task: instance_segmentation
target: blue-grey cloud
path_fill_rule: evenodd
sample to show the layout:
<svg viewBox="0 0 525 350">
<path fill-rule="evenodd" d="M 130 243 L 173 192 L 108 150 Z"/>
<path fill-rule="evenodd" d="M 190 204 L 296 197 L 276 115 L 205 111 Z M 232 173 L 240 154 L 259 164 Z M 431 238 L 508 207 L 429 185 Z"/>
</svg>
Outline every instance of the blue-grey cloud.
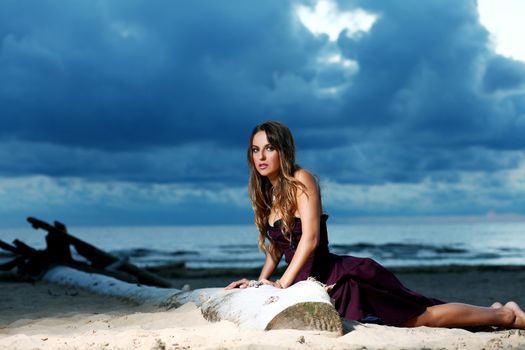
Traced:
<svg viewBox="0 0 525 350">
<path fill-rule="evenodd" d="M 484 210 L 496 204 L 491 199 L 503 185 L 502 173 L 519 169 L 525 158 L 525 64 L 496 54 L 491 47 L 487 30 L 479 23 L 475 1 L 408 0 L 396 2 L 338 1 L 341 12 L 361 8 L 378 16 L 370 31 L 351 36 L 343 31 L 335 44 L 325 35 L 316 36 L 302 24 L 295 11 L 298 4 L 313 6 L 315 1 L 242 1 L 157 2 L 125 1 L 100 2 L 24 1 L 2 1 L 0 16 L 0 176 L 14 179 L 42 175 L 53 179 L 76 178 L 83 181 L 112 183 L 129 182 L 137 186 L 177 184 L 245 188 L 246 174 L 245 146 L 252 127 L 265 119 L 278 119 L 288 124 L 296 136 L 300 163 L 329 181 L 343 186 L 419 186 L 428 182 L 452 187 L 450 191 L 417 191 L 446 201 L 460 193 L 464 196 L 475 188 L 463 189 L 468 174 L 486 174 L 484 185 L 492 188 L 483 198 L 474 196 L 455 206 L 428 206 L 428 212 Z M 376 211 L 405 212 L 416 208 L 400 203 L 397 208 L 378 199 Z M 515 197 L 500 208 L 509 212 L 525 209 Z M 179 204 L 181 208 L 201 208 L 196 195 Z M 325 57 L 339 54 L 344 62 L 328 62 Z M 375 211 L 359 200 L 365 209 L 352 208 L 353 212 Z M 511 199 L 512 186 L 504 192 Z"/>
<path fill-rule="evenodd" d="M 221 142 L 238 144 L 238 132 L 252 125 L 276 106 L 267 106 L 269 95 L 280 75 L 307 76 L 308 72 L 306 51 L 315 50 L 316 41 L 291 19 L 292 13 L 289 3 L 272 1 L 256 6 L 240 1 L 219 4 L 211 1 L 194 4 L 165 1 L 153 5 L 140 2 L 83 3 L 79 2 L 27 2 L 2 10 L 2 63 L 0 73 L 4 87 L 1 99 L 4 115 L 0 131 L 2 138 L 12 137 L 109 150 L 147 147 L 151 145 L 178 145 L 189 141 L 214 139 Z M 31 8 L 21 12 L 17 9 L 24 4 Z"/>
<path fill-rule="evenodd" d="M 500 56 L 495 56 L 489 61 L 487 65 L 483 83 L 485 88 L 490 94 L 498 91 L 505 91 L 523 88 L 525 85 L 525 63 L 507 58 L 504 58 Z"/>
<path fill-rule="evenodd" d="M 243 183 L 247 177 L 248 169 L 244 160 L 245 156 L 244 150 L 232 147 L 228 148 L 222 148 L 210 142 L 154 149 L 149 149 L 145 151 L 125 151 L 108 153 L 97 149 L 70 148 L 63 146 L 46 143 L 34 143 L 6 142 L 0 149 L 0 167 L 5 175 L 10 176 L 29 175 L 34 174 L 55 177 L 63 176 L 84 178 L 99 181 L 109 181 L 114 180 L 123 181 L 161 183 L 178 182 L 182 183 L 193 182 L 221 182 L 228 185 Z"/>
<path fill-rule="evenodd" d="M 373 3 L 362 1 L 358 5 L 377 14 L 379 18 L 369 33 L 353 39 L 341 33 L 338 43 L 345 56 L 359 62 L 359 71 L 352 79 L 352 84 L 344 93 L 344 106 L 332 124 L 340 128 L 345 125 L 354 130 L 354 143 L 377 146 L 366 156 L 379 159 L 378 166 L 353 170 L 380 175 L 382 167 L 392 170 L 391 175 L 380 177 L 383 181 L 418 180 L 438 170 L 463 171 L 474 170 L 495 171 L 500 169 L 502 155 L 491 150 L 512 150 L 523 149 L 525 141 L 517 135 L 525 131 L 523 102 L 525 98 L 523 87 L 524 64 L 496 55 L 489 46 L 488 33 L 478 20 L 475 2 L 432 1 L 423 3 L 416 1 Z M 515 158 L 509 165 L 514 167 L 520 161 Z M 498 91 L 511 92 L 513 94 L 489 93 Z M 362 130 L 362 137 L 358 136 L 357 130 Z M 422 172 L 414 177 L 414 172 Z"/>
</svg>

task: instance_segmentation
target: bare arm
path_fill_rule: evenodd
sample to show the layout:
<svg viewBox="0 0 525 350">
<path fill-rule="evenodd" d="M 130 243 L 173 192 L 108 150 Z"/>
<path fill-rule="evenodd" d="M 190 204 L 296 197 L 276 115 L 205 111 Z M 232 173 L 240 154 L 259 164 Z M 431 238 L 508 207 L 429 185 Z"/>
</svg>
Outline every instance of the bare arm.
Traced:
<svg viewBox="0 0 525 350">
<path fill-rule="evenodd" d="M 319 189 L 316 180 L 311 174 L 304 170 L 299 170 L 295 175 L 296 179 L 302 182 L 306 186 L 304 190 L 299 189 L 296 195 L 297 207 L 297 211 L 301 219 L 302 229 L 302 236 L 292 260 L 278 283 L 269 281 L 268 279 L 274 271 L 282 255 L 279 251 L 279 258 L 274 258 L 267 254 L 265 263 L 262 269 L 259 277 L 259 281 L 281 288 L 285 288 L 291 285 L 307 260 L 315 250 L 320 240 L 320 229 L 321 203 Z M 248 286 L 248 280 L 244 279 L 232 283 L 225 288 L 229 289 L 237 287 L 244 288 Z"/>
<path fill-rule="evenodd" d="M 266 259 L 260 274 L 259 279 L 260 280 L 265 279 L 269 279 L 277 267 L 279 262 L 280 261 L 282 256 L 282 252 L 278 250 L 277 255 L 278 256 L 273 256 L 269 253 L 267 251 L 266 255 Z"/>
<path fill-rule="evenodd" d="M 309 257 L 311 256 L 318 244 L 320 239 L 320 229 L 321 203 L 318 185 L 315 179 L 311 174 L 304 170 L 300 170 L 296 173 L 295 177 L 305 185 L 305 191 L 299 189 L 296 196 L 297 204 L 297 210 L 301 219 L 302 229 L 302 236 L 293 258 L 279 282 L 281 283 L 276 286 L 285 288 L 291 285 Z"/>
</svg>

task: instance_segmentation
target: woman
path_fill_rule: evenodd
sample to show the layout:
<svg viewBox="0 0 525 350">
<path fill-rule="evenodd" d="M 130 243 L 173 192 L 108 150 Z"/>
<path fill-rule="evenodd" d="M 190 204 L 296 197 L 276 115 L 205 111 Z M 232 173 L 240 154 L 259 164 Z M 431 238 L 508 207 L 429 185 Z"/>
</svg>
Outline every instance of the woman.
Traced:
<svg viewBox="0 0 525 350">
<path fill-rule="evenodd" d="M 254 127 L 248 149 L 248 160 L 250 167 L 249 193 L 255 214 L 255 222 L 259 232 L 259 247 L 267 255 L 259 277 L 260 282 L 279 288 L 286 288 L 311 276 L 329 286 L 330 294 L 335 301 L 335 307 L 344 319 L 366 321 L 372 320 L 386 325 L 403 326 L 461 327 L 490 325 L 525 329 L 525 314 L 515 302 L 509 302 L 504 305 L 496 302 L 489 308 L 457 303 L 444 303 L 439 300 L 425 297 L 404 287 L 392 273 L 371 259 L 334 255 L 329 252 L 326 225 L 327 215 L 323 214 L 319 187 L 315 177 L 295 163 L 295 147 L 292 134 L 286 126 L 272 120 Z M 283 255 L 288 265 L 282 277 L 276 281 L 269 280 Z M 232 283 L 225 288 L 246 288 L 249 282 L 246 278 Z"/>
</svg>

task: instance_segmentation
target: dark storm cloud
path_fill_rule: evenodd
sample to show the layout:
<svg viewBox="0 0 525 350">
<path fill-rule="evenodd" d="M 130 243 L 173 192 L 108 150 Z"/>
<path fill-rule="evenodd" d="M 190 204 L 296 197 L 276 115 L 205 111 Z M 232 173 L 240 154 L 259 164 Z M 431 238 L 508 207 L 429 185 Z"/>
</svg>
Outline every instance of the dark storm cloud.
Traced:
<svg viewBox="0 0 525 350">
<path fill-rule="evenodd" d="M 484 86 L 488 92 L 492 92 L 503 91 L 521 88 L 525 86 L 525 63 L 507 58 L 499 56 L 494 57 L 488 62 L 486 72 L 484 78 Z"/>
<path fill-rule="evenodd" d="M 153 3 L 138 1 L 87 2 L 79 1 L 3 1 L 0 13 L 0 141 L 2 145 L 0 173 L 8 176 L 38 174 L 148 182 L 206 181 L 243 182 L 245 175 L 244 143 L 253 125 L 265 119 L 280 119 L 289 125 L 297 137 L 300 160 L 316 172 L 335 181 L 355 183 L 418 182 L 428 177 L 450 182 L 457 181 L 459 172 L 494 171 L 516 167 L 521 157 L 512 151 L 525 147 L 525 100 L 522 88 L 525 77 L 524 64 L 499 56 L 490 50 L 487 31 L 479 24 L 475 1 L 339 1 L 340 10 L 363 8 L 379 16 L 370 31 L 350 38 L 342 32 L 337 43 L 330 44 L 327 36 L 313 36 L 294 13 L 294 1 L 208 1 L 190 2 L 157 1 Z M 329 45 L 339 48 L 344 57 L 358 63 L 357 71 L 319 61 Z"/>
<path fill-rule="evenodd" d="M 337 43 L 346 58 L 358 61 L 359 71 L 352 79 L 352 84 L 343 94 L 341 107 L 336 118 L 328 119 L 325 126 L 353 132 L 348 141 L 354 146 L 337 151 L 317 162 L 324 173 L 339 181 L 352 182 L 417 182 L 429 175 L 455 179 L 454 173 L 464 171 L 495 171 L 516 167 L 520 163 L 521 156 L 502 152 L 524 149 L 525 138 L 518 136 L 525 133 L 525 94 L 523 87 L 525 68 L 523 63 L 496 55 L 489 47 L 488 33 L 479 22 L 475 1 L 400 1 L 380 2 L 360 1 L 351 3 L 340 1 L 339 6 L 348 10 L 358 6 L 379 15 L 370 32 L 356 37 L 349 37 L 342 32 Z M 336 132 L 335 143 L 341 134 Z M 363 150 L 356 154 L 355 148 Z"/>
<path fill-rule="evenodd" d="M 369 143 L 363 142 L 350 147 L 344 147 L 334 148 L 329 151 L 323 150 L 307 153 L 302 159 L 302 165 L 308 168 L 316 169 L 322 178 L 326 178 L 340 182 L 360 184 L 403 183 L 418 183 L 428 178 L 437 181 L 448 183 L 453 183 L 459 181 L 462 172 L 469 172 L 484 171 L 489 173 L 518 168 L 523 156 L 518 152 L 511 152 L 503 153 L 496 151 L 474 147 L 457 150 L 453 152 L 447 149 L 429 148 L 406 143 L 401 140 L 384 142 L 380 140 L 374 140 Z"/>
<path fill-rule="evenodd" d="M 423 2 L 413 1 L 374 3 L 362 1 L 364 7 L 378 13 L 380 17 L 370 32 L 357 41 L 342 35 L 339 42 L 344 53 L 351 58 L 358 59 L 360 70 L 346 96 L 347 109 L 346 122 L 358 125 L 383 127 L 403 124 L 410 131 L 429 132 L 433 135 L 439 135 L 446 129 L 454 128 L 460 135 L 475 124 L 477 119 L 473 114 L 477 109 L 476 104 L 483 101 L 476 91 L 476 82 L 480 73 L 480 66 L 489 52 L 486 46 L 488 34 L 477 20 L 475 2 L 431 1 Z"/>
<path fill-rule="evenodd" d="M 0 149 L 0 168 L 5 176 L 29 175 L 33 174 L 59 177 L 63 176 L 85 178 L 100 181 L 106 181 L 115 180 L 141 183 L 148 182 L 158 183 L 181 182 L 214 182 L 219 181 L 228 185 L 244 183 L 248 169 L 243 161 L 245 156 L 244 151 L 234 148 L 224 149 L 210 143 L 191 144 L 179 146 L 142 151 L 113 152 L 109 153 L 102 150 L 90 149 L 70 148 L 63 146 L 46 143 L 35 143 L 5 142 Z"/>
<path fill-rule="evenodd" d="M 159 2 L 152 4 L 138 1 L 85 3 L 81 1 L 26 1 L 2 3 L 1 32 L 0 75 L 3 87 L 0 96 L 3 114 L 0 130 L 1 137 L 50 142 L 64 145 L 112 150 L 140 148 L 153 145 L 180 145 L 189 141 L 214 139 L 217 143 L 239 144 L 239 134 L 244 135 L 253 124 L 278 106 L 268 104 L 278 75 L 307 76 L 309 56 L 304 53 L 314 51 L 317 44 L 292 18 L 290 2 L 270 1 L 255 4 L 243 1 Z"/>
</svg>

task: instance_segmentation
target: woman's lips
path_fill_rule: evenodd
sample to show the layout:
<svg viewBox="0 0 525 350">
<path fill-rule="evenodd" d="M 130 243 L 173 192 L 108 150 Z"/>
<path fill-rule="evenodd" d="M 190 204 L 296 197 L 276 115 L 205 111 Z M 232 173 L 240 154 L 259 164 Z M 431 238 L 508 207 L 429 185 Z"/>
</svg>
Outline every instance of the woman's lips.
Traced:
<svg viewBox="0 0 525 350">
<path fill-rule="evenodd" d="M 268 166 L 268 164 L 262 163 L 258 165 L 259 169 L 263 170 L 267 168 Z"/>
</svg>

